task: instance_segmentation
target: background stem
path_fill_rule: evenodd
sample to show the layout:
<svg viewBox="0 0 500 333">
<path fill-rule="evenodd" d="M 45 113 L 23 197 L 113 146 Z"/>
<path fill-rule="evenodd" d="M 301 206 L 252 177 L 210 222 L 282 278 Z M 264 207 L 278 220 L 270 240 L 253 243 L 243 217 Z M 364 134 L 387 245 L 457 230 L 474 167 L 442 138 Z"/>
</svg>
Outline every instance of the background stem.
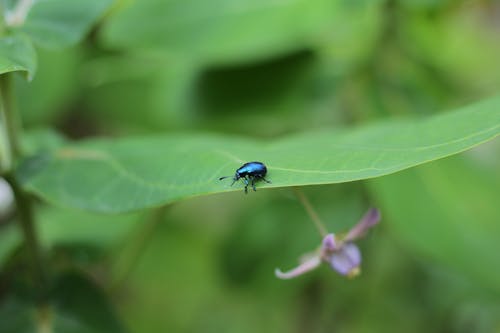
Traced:
<svg viewBox="0 0 500 333">
<path fill-rule="evenodd" d="M 24 237 L 25 243 L 32 269 L 34 284 L 40 294 L 41 299 L 45 298 L 47 289 L 47 275 L 44 268 L 41 248 L 37 236 L 35 225 L 32 200 L 27 193 L 22 190 L 15 176 L 10 174 L 5 177 L 11 186 L 15 198 L 17 210 L 17 215 L 22 231 Z"/>
<path fill-rule="evenodd" d="M 0 140 L 0 170 L 2 174 L 10 171 L 12 167 L 12 163 L 13 155 L 10 134 L 10 128 L 8 124 L 8 116 L 6 110 L 6 104 L 5 106 L 6 99 L 3 94 L 4 93 L 3 84 L 3 76 L 0 76 Z"/>
<path fill-rule="evenodd" d="M 12 154 L 12 161 L 19 157 L 20 153 L 19 140 L 20 124 L 19 117 L 15 103 L 15 99 L 13 95 L 13 85 L 11 72 L 6 74 L 0 75 L 0 88 L 1 100 L 6 130 L 8 136 L 8 140 L 10 145 L 10 149 Z"/>
<path fill-rule="evenodd" d="M 3 158 L 7 157 L 9 162 L 7 169 L 3 163 L 4 170 L 2 170 L 5 178 L 9 183 L 13 191 L 16 204 L 17 215 L 22 231 L 24 237 L 24 241 L 31 265 L 33 282 L 39 293 L 40 301 L 43 301 L 46 296 L 47 288 L 47 275 L 44 268 L 42 252 L 38 241 L 34 218 L 32 198 L 22 189 L 12 169 L 15 165 L 20 155 L 19 142 L 20 123 L 14 101 L 12 86 L 12 75 L 9 73 L 0 75 L 0 106 L 5 135 L 4 136 L 7 142 Z"/>
<path fill-rule="evenodd" d="M 328 233 L 323 223 L 314 209 L 307 198 L 299 188 L 293 186 L 293 190 L 295 194 L 299 200 L 305 208 L 312 221 L 314 222 L 316 228 L 322 237 L 325 237 Z"/>
</svg>

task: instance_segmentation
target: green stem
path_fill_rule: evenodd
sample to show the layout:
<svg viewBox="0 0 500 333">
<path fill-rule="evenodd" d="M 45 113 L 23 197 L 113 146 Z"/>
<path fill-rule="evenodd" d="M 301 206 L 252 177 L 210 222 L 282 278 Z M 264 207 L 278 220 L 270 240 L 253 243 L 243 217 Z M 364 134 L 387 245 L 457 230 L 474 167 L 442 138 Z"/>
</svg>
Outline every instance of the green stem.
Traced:
<svg viewBox="0 0 500 333">
<path fill-rule="evenodd" d="M 12 154 L 12 159 L 15 160 L 20 156 L 19 134 L 21 127 L 20 121 L 14 96 L 13 91 L 13 78 L 12 73 L 7 73 L 9 74 L 0 75 L 0 90 L 2 102 L 2 106 L 4 110 L 6 118 L 6 124 L 7 132 L 11 148 Z"/>
<path fill-rule="evenodd" d="M 293 190 L 295 194 L 299 200 L 306 210 L 311 219 L 314 223 L 316 228 L 320 234 L 323 238 L 328 234 L 327 230 L 316 212 L 305 195 L 303 193 L 298 187 L 293 187 Z"/>
<path fill-rule="evenodd" d="M 7 117 L 3 103 L 3 99 L 1 95 L 1 89 L 0 91 L 0 171 L 2 174 L 7 172 L 11 170 L 12 166 L 12 154 L 10 141 L 9 134 L 9 130 L 7 124 Z"/>
<path fill-rule="evenodd" d="M 11 73 L 0 75 L 0 134 L 1 132 L 0 160 L 1 172 L 6 173 L 11 172 L 14 162 L 20 153 L 18 135 L 20 128 L 19 121 L 13 96 Z"/>
<path fill-rule="evenodd" d="M 39 292 L 40 300 L 45 299 L 47 288 L 47 274 L 44 268 L 41 248 L 37 236 L 34 219 L 32 198 L 27 193 L 23 191 L 14 175 L 10 174 L 5 176 L 5 178 L 9 183 L 13 191 L 16 203 L 18 219 L 21 227 L 25 242 L 25 244 L 31 263 L 34 284 Z"/>
<path fill-rule="evenodd" d="M 24 238 L 24 241 L 31 263 L 33 282 L 39 294 L 39 301 L 43 302 L 46 296 L 47 288 L 47 274 L 44 267 L 42 253 L 37 236 L 35 225 L 32 198 L 22 189 L 13 169 L 20 155 L 20 151 L 18 141 L 20 129 L 17 112 L 14 101 L 12 86 L 12 76 L 11 73 L 0 75 L 0 114 L 3 128 L 0 130 L 4 135 L 6 143 L 2 152 L 2 170 L 3 175 L 10 185 L 13 191 L 16 204 L 17 215 Z"/>
</svg>

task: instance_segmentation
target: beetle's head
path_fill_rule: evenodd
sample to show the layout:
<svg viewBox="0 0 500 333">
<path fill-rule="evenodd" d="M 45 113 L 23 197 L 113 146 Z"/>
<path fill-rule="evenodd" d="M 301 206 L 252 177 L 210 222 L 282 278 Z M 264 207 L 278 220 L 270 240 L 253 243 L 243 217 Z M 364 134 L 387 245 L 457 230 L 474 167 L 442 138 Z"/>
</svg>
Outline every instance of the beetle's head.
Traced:
<svg viewBox="0 0 500 333">
<path fill-rule="evenodd" d="M 232 179 L 234 181 L 231 183 L 231 187 L 237 180 L 239 180 L 241 177 L 238 172 L 236 172 Z M 227 178 L 231 178 L 231 176 L 223 176 L 225 177 L 220 177 L 219 180 L 222 180 Z"/>
</svg>

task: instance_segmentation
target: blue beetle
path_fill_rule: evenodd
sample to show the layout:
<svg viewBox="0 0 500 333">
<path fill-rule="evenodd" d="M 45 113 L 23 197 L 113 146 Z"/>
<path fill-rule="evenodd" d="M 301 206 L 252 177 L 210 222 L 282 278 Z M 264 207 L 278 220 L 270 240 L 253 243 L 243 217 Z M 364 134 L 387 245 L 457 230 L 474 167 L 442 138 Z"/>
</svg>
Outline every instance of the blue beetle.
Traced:
<svg viewBox="0 0 500 333">
<path fill-rule="evenodd" d="M 250 184 L 255 192 L 256 191 L 255 182 L 261 180 L 263 180 L 268 183 L 272 183 L 264 178 L 266 176 L 267 170 L 266 166 L 261 162 L 253 161 L 255 162 L 249 162 L 244 164 L 236 170 L 231 186 L 240 179 L 243 179 L 245 184 L 244 190 L 245 194 L 249 193 L 247 189 Z M 225 176 L 218 179 L 221 180 L 226 178 L 230 178 L 232 176 Z"/>
</svg>

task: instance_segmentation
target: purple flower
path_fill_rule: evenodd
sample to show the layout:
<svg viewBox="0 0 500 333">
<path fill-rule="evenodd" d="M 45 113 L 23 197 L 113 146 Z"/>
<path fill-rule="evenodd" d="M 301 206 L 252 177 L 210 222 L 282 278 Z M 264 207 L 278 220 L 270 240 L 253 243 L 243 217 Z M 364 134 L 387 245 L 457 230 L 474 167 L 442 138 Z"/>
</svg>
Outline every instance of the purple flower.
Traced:
<svg viewBox="0 0 500 333">
<path fill-rule="evenodd" d="M 376 209 L 372 207 L 361 219 L 344 237 L 338 237 L 331 233 L 326 235 L 323 239 L 322 244 L 319 250 L 312 254 L 307 255 L 301 258 L 299 266 L 287 272 L 276 269 L 275 273 L 278 278 L 283 279 L 290 279 L 310 271 L 318 267 L 323 262 L 329 264 L 332 269 L 345 276 L 354 277 L 360 273 L 361 255 L 359 248 L 352 242 L 364 236 L 368 229 L 372 227 L 378 223 L 380 219 L 380 212 Z"/>
</svg>

